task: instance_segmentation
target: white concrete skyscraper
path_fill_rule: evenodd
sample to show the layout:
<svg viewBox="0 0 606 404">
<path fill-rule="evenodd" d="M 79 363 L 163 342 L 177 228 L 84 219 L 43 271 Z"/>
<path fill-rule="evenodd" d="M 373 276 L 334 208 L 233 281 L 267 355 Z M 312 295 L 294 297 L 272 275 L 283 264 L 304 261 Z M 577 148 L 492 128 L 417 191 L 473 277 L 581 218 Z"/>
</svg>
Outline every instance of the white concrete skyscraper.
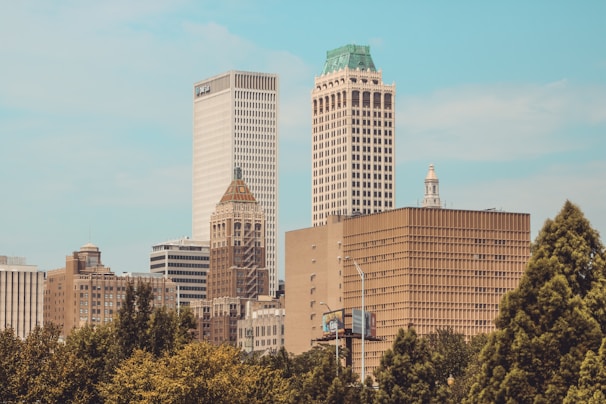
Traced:
<svg viewBox="0 0 606 404">
<path fill-rule="evenodd" d="M 393 209 L 395 204 L 395 172 L 393 159 L 395 155 L 395 84 L 387 85 L 382 82 L 382 72 L 376 70 L 368 46 L 347 45 L 328 52 L 321 76 L 315 78 L 315 85 L 312 96 L 312 222 L 314 226 L 325 224 L 328 215 L 368 214 Z"/>
<path fill-rule="evenodd" d="M 241 168 L 242 177 L 261 206 L 266 216 L 266 267 L 269 273 L 269 290 L 272 296 L 278 287 L 277 260 L 278 200 L 278 146 L 279 80 L 277 74 L 230 71 L 193 84 L 193 222 L 192 237 L 197 240 L 210 240 L 210 223 L 211 215 L 232 180 L 235 167 Z"/>
</svg>

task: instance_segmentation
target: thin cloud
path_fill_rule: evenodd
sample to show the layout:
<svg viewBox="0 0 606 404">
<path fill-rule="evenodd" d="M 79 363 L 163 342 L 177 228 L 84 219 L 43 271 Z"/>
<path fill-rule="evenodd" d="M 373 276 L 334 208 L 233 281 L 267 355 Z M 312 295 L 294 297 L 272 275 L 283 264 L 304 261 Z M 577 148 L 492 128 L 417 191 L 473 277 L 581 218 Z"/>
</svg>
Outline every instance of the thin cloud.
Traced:
<svg viewBox="0 0 606 404">
<path fill-rule="evenodd" d="M 424 96 L 408 97 L 398 101 L 398 138 L 407 140 L 400 141 L 399 155 L 406 159 L 433 159 L 458 157 L 463 160 L 507 161 L 579 148 L 578 137 L 563 136 L 564 129 L 571 124 L 606 125 L 606 88 L 575 86 L 564 80 L 544 85 L 515 85 L 471 86 L 447 89 Z M 414 150 L 414 155 L 409 152 Z"/>
<path fill-rule="evenodd" d="M 496 179 L 485 181 L 476 181 L 470 184 L 441 184 L 441 197 L 452 202 L 451 208 L 460 209 L 478 209 L 495 208 L 509 211 L 530 213 L 532 235 L 534 239 L 546 219 L 554 217 L 567 199 L 579 205 L 594 227 L 599 230 L 606 231 L 606 212 L 603 208 L 603 202 L 606 198 L 606 162 L 600 161 L 589 161 L 589 162 L 570 164 L 556 163 L 522 178 L 510 179 Z"/>
</svg>

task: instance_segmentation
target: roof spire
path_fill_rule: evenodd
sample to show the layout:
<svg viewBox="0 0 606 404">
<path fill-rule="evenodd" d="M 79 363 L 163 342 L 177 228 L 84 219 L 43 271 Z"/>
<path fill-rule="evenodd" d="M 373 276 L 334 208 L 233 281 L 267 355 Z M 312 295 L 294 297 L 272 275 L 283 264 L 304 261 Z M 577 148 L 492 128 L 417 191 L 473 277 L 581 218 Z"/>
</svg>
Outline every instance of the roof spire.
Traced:
<svg viewBox="0 0 606 404">
<path fill-rule="evenodd" d="M 428 172 L 425 179 L 425 193 L 422 205 L 422 207 L 427 208 L 441 208 L 441 204 L 439 194 L 439 180 L 435 172 L 433 164 L 430 164 Z"/>
<path fill-rule="evenodd" d="M 232 202 L 234 201 L 239 202 L 251 202 L 255 203 L 257 202 L 254 196 L 250 190 L 248 186 L 242 178 L 242 169 L 239 167 L 234 167 L 234 177 L 223 196 L 219 203 Z"/>
</svg>

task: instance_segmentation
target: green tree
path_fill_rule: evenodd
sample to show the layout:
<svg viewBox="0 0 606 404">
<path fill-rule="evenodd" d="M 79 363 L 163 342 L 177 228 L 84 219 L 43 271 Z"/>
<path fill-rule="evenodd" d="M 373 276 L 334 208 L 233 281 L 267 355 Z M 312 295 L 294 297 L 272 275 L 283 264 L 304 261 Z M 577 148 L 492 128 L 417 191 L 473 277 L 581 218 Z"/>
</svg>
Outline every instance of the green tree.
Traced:
<svg viewBox="0 0 606 404">
<path fill-rule="evenodd" d="M 159 356 L 164 352 L 171 352 L 174 350 L 175 336 L 177 324 L 176 316 L 169 312 L 164 306 L 159 308 L 154 309 L 151 316 L 148 333 L 148 337 L 150 350 L 154 355 Z"/>
<path fill-rule="evenodd" d="M 87 376 L 91 369 L 84 359 L 69 351 L 61 342 L 48 357 L 47 359 L 40 363 L 39 368 L 40 372 L 30 380 L 29 389 L 22 398 L 24 402 L 55 403 L 84 403 L 95 402 L 95 395 L 91 379 Z"/>
<path fill-rule="evenodd" d="M 294 357 L 292 363 L 293 375 L 291 379 L 293 386 L 297 393 L 297 403 L 314 403 L 337 402 L 342 398 L 353 404 L 359 402 L 360 389 L 358 385 L 358 376 L 354 374 L 350 368 L 343 368 L 340 362 L 337 363 L 334 348 L 329 345 L 318 345 L 306 352 Z M 339 376 L 336 375 L 337 364 L 339 368 Z M 339 354 L 345 354 L 342 349 Z"/>
<path fill-rule="evenodd" d="M 8 328 L 0 331 L 0 402 L 12 402 L 16 400 L 17 396 L 17 381 L 16 377 L 19 364 L 19 355 L 22 348 L 22 342 L 15 334 L 13 328 Z"/>
<path fill-rule="evenodd" d="M 93 326 L 88 324 L 71 332 L 66 340 L 65 349 L 67 355 L 71 355 L 82 360 L 87 366 L 79 372 L 78 376 L 81 380 L 80 385 L 81 392 L 86 392 L 90 402 L 99 402 L 101 401 L 98 389 L 99 384 L 110 380 L 116 368 L 120 362 L 120 348 L 115 339 L 115 326 L 111 323 L 98 326 Z"/>
<path fill-rule="evenodd" d="M 197 321 L 194 314 L 192 310 L 189 306 L 181 307 L 177 317 L 177 327 L 175 333 L 175 344 L 176 348 L 180 348 L 184 346 L 193 341 L 194 337 L 194 333 L 197 328 Z"/>
<path fill-rule="evenodd" d="M 19 350 L 15 375 L 16 379 L 16 402 L 28 402 L 51 403 L 63 402 L 82 403 L 90 402 L 91 397 L 87 388 L 88 379 L 81 376 L 86 373 L 88 365 L 84 360 L 68 350 L 64 344 L 59 341 L 60 327 L 52 324 L 48 324 L 43 327 L 37 327 L 25 340 Z"/>
<path fill-rule="evenodd" d="M 453 375 L 454 379 L 453 384 L 450 388 L 451 398 L 453 402 L 458 403 L 462 402 L 465 397 L 469 394 L 472 385 L 474 381 L 474 377 L 480 372 L 482 365 L 480 358 L 480 352 L 488 342 L 488 335 L 484 334 L 481 334 L 474 336 L 467 342 L 468 360 L 462 375 L 456 377 Z"/>
<path fill-rule="evenodd" d="M 471 358 L 471 351 L 465 339 L 464 334 L 456 333 L 452 327 L 436 328 L 436 332 L 427 336 L 428 347 L 432 353 L 439 354 L 434 363 L 435 372 L 437 380 L 446 383 L 450 375 L 456 379 L 461 378 Z"/>
<path fill-rule="evenodd" d="M 238 349 L 229 345 L 214 346 L 206 342 L 188 344 L 173 355 L 156 358 L 152 353 L 136 349 L 132 356 L 121 364 L 110 382 L 101 384 L 100 389 L 102 397 L 109 403 L 218 403 L 260 403 L 264 402 L 287 403 L 293 402 L 293 398 L 287 382 L 279 376 L 279 372 L 265 367 L 243 363 Z"/>
<path fill-rule="evenodd" d="M 103 402 L 118 404 L 141 403 L 160 403 L 164 402 L 168 403 L 172 401 L 162 401 L 170 390 L 166 388 L 160 375 L 160 371 L 159 367 L 163 365 L 162 359 L 158 360 L 151 353 L 136 349 L 129 358 L 121 362 L 110 381 L 100 383 L 98 389 Z M 160 393 L 162 389 L 166 392 L 164 394 Z"/>
<path fill-rule="evenodd" d="M 452 327 L 436 328 L 436 332 L 427 336 L 428 345 L 432 356 L 438 388 L 437 396 L 444 402 L 460 402 L 466 394 L 465 385 L 465 373 L 473 357 L 474 353 L 477 354 L 476 342 L 478 339 L 466 342 L 464 334 L 455 332 Z M 454 381 L 452 385 L 448 385 L 450 378 Z"/>
<path fill-rule="evenodd" d="M 532 247 L 532 256 L 517 289 L 506 294 L 501 303 L 499 316 L 496 321 L 497 330 L 493 333 L 481 354 L 482 367 L 472 387 L 466 402 L 471 403 L 531 403 L 562 402 L 570 385 L 576 385 L 582 361 L 589 350 L 597 351 L 602 338 L 601 322 L 593 316 L 589 303 L 604 291 L 594 290 L 604 284 L 604 249 L 596 231 L 592 229 L 578 207 L 567 201 L 555 220 L 547 220 Z"/>
<path fill-rule="evenodd" d="M 30 333 L 21 346 L 19 353 L 17 362 L 18 364 L 15 375 L 16 379 L 16 393 L 19 400 L 27 402 L 34 402 L 40 398 L 44 389 L 44 376 L 42 371 L 46 363 L 52 360 L 52 357 L 59 346 L 58 340 L 60 333 L 60 327 L 53 324 L 49 324 L 42 327 L 38 326 Z"/>
<path fill-rule="evenodd" d="M 128 282 L 126 289 L 125 297 L 118 313 L 116 321 L 116 338 L 120 347 L 122 357 L 125 358 L 129 357 L 135 349 L 149 349 L 149 334 L 148 329 L 152 311 L 153 295 L 151 284 L 138 280 L 136 288 L 133 281 Z"/>
<path fill-rule="evenodd" d="M 434 366 L 429 347 L 426 340 L 418 337 L 413 327 L 406 331 L 400 329 L 394 341 L 392 348 L 386 351 L 381 358 L 380 365 L 375 372 L 375 378 L 379 385 L 379 389 L 375 397 L 375 402 L 383 404 L 394 403 L 429 403 L 435 400 L 438 387 Z"/>
<path fill-rule="evenodd" d="M 564 404 L 586 403 L 589 404 L 598 404 L 606 402 L 606 338 L 604 338 L 597 356 L 594 351 L 588 351 L 582 364 L 579 376 L 578 385 L 571 386 L 565 399 Z"/>
<path fill-rule="evenodd" d="M 181 309 L 179 314 L 173 310 L 167 310 L 165 306 L 154 308 L 149 321 L 148 336 L 149 349 L 154 355 L 159 356 L 163 353 L 173 353 L 177 350 L 193 340 L 193 335 L 191 330 L 196 328 L 196 321 L 192 311 L 187 307 Z"/>
</svg>

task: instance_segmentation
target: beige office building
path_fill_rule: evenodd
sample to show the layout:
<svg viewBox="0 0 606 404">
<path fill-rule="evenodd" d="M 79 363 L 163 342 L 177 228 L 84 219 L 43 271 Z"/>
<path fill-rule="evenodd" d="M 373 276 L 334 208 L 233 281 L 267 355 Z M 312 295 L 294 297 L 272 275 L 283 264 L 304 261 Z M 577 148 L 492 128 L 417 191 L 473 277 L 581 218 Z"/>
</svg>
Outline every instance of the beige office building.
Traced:
<svg viewBox="0 0 606 404">
<path fill-rule="evenodd" d="M 314 340 L 323 337 L 321 325 L 322 313 L 329 310 L 319 302 L 327 303 L 334 310 L 345 308 L 345 329 L 351 329 L 351 310 L 361 308 L 361 277 L 354 265 L 354 259 L 365 276 L 365 310 L 376 315 L 376 337 L 384 340 L 379 342 L 365 341 L 365 374 L 370 375 L 377 366 L 384 351 L 390 348 L 399 329 L 413 326 L 420 335 L 432 334 L 438 328 L 449 327 L 468 336 L 492 331 L 502 295 L 517 286 L 530 255 L 530 218 L 528 214 L 490 210 L 474 211 L 429 208 L 402 208 L 370 215 L 349 217 L 341 216 L 329 217 L 328 225 L 293 231 L 286 233 L 286 349 L 297 354 L 310 349 Z M 361 373 L 361 339 L 352 339 L 353 370 Z"/>
<path fill-rule="evenodd" d="M 243 319 L 238 320 L 237 327 L 238 331 L 237 346 L 246 352 L 261 351 L 275 352 L 284 346 L 285 318 L 285 312 L 283 299 L 274 299 L 269 296 L 260 296 L 255 300 L 250 300 L 246 302 L 246 311 Z"/>
<path fill-rule="evenodd" d="M 0 256 L 0 331 L 11 327 L 17 337 L 25 339 L 36 326 L 43 326 L 43 304 L 45 273 L 38 270 L 36 265 L 27 265 L 25 257 Z"/>
<path fill-rule="evenodd" d="M 276 74 L 230 71 L 193 84 L 193 220 L 192 239 L 210 241 L 210 219 L 216 205 L 231 181 L 234 168 L 239 166 L 243 171 L 243 178 L 259 202 L 266 216 L 266 267 L 269 272 L 269 286 L 272 296 L 278 287 L 277 269 L 278 193 L 278 146 L 279 82 Z"/>
<path fill-rule="evenodd" d="M 44 322 L 62 326 L 62 336 L 66 337 L 72 330 L 88 323 L 93 325 L 111 322 L 117 314 L 126 295 L 126 288 L 130 282 L 134 283 L 141 282 L 150 283 L 154 296 L 153 307 L 165 306 L 171 309 L 176 309 L 176 284 L 160 274 L 140 273 L 117 275 L 101 263 L 101 252 L 97 246 L 87 243 L 71 255 L 66 257 L 66 264 L 64 268 L 48 271 L 44 294 Z"/>
<path fill-rule="evenodd" d="M 312 99 L 312 225 L 316 226 L 325 224 L 329 215 L 367 214 L 392 209 L 395 205 L 395 84 L 387 85 L 382 82 L 382 72 L 375 68 L 368 46 L 348 45 L 328 52 L 322 74 L 315 78 L 315 85 L 311 95 Z"/>
</svg>

